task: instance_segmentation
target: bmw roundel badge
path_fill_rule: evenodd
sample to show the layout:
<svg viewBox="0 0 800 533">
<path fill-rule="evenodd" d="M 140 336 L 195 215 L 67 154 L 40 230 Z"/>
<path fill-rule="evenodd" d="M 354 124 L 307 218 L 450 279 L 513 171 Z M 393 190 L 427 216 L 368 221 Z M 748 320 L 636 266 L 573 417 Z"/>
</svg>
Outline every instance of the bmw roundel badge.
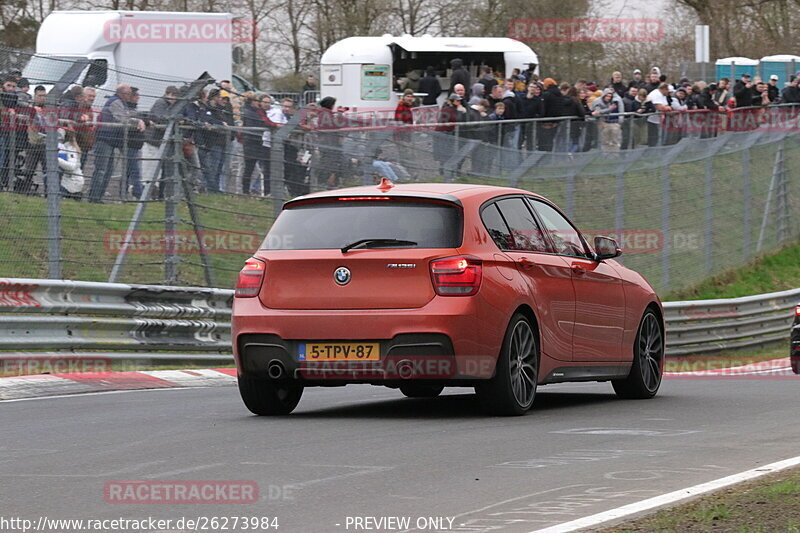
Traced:
<svg viewBox="0 0 800 533">
<path fill-rule="evenodd" d="M 334 275 L 334 279 L 337 284 L 341 286 L 345 285 L 349 283 L 351 279 L 351 273 L 349 269 L 345 267 L 340 267 L 335 270 Z"/>
</svg>

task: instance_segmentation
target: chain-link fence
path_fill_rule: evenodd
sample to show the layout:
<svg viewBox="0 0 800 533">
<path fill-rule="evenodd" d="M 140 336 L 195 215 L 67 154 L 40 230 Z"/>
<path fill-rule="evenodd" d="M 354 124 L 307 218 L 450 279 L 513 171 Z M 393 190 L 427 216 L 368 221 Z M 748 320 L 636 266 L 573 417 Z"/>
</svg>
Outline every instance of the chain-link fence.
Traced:
<svg viewBox="0 0 800 533">
<path fill-rule="evenodd" d="M 29 98 L 12 89 L 2 95 L 3 126 L 0 137 L 0 273 L 10 276 L 231 287 L 244 260 L 257 248 L 286 198 L 328 188 L 374 184 L 384 176 L 398 182 L 435 181 L 515 186 L 541 194 L 560 204 L 588 235 L 614 235 L 624 247 L 623 262 L 644 274 L 661 293 L 683 288 L 789 242 L 799 234 L 800 192 L 794 179 L 800 154 L 796 107 L 654 115 L 628 113 L 598 117 L 492 121 L 479 114 L 423 106 L 413 110 L 413 126 L 395 122 L 394 110 L 346 113 L 317 106 L 318 94 L 255 95 L 218 92 L 211 80 L 164 80 L 139 72 L 105 72 L 123 85 L 117 92 L 79 89 L 93 65 L 60 59 L 38 59 Z M 0 54 L 3 72 L 26 58 L 22 52 Z"/>
</svg>

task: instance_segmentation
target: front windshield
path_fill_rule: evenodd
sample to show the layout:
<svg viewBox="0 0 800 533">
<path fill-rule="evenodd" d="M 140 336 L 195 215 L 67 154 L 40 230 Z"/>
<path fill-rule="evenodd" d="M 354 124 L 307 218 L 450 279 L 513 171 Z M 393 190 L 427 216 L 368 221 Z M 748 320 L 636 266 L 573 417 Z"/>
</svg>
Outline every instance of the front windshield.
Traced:
<svg viewBox="0 0 800 533">
<path fill-rule="evenodd" d="M 46 56 L 36 55 L 31 57 L 30 61 L 23 70 L 23 76 L 28 79 L 31 84 L 53 84 L 59 81 L 79 57 L 53 56 Z"/>
</svg>

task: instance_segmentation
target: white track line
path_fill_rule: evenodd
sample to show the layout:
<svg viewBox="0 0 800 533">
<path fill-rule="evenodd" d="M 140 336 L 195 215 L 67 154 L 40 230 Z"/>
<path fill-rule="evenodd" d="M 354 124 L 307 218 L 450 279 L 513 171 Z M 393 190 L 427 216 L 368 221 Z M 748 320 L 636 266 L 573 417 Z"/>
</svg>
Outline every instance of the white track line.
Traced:
<svg viewBox="0 0 800 533">
<path fill-rule="evenodd" d="M 531 533 L 565 533 L 595 526 L 632 515 L 652 510 L 705 494 L 739 483 L 784 470 L 800 464 L 800 456 L 762 466 L 757 468 L 655 497 L 557 525 L 537 530 Z"/>
</svg>

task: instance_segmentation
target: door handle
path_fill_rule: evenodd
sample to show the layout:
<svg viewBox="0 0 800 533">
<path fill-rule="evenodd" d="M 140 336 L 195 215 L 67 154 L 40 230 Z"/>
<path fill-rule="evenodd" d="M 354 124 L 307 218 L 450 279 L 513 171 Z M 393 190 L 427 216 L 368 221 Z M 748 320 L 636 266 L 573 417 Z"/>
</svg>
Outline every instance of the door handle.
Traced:
<svg viewBox="0 0 800 533">
<path fill-rule="evenodd" d="M 519 264 L 523 267 L 521 268 L 527 269 L 531 268 L 536 265 L 535 264 L 535 263 L 524 257 L 519 260 Z"/>
<path fill-rule="evenodd" d="M 571 269 L 574 273 L 578 275 L 582 275 L 586 273 L 586 270 L 582 265 L 578 264 L 571 264 Z"/>
</svg>

